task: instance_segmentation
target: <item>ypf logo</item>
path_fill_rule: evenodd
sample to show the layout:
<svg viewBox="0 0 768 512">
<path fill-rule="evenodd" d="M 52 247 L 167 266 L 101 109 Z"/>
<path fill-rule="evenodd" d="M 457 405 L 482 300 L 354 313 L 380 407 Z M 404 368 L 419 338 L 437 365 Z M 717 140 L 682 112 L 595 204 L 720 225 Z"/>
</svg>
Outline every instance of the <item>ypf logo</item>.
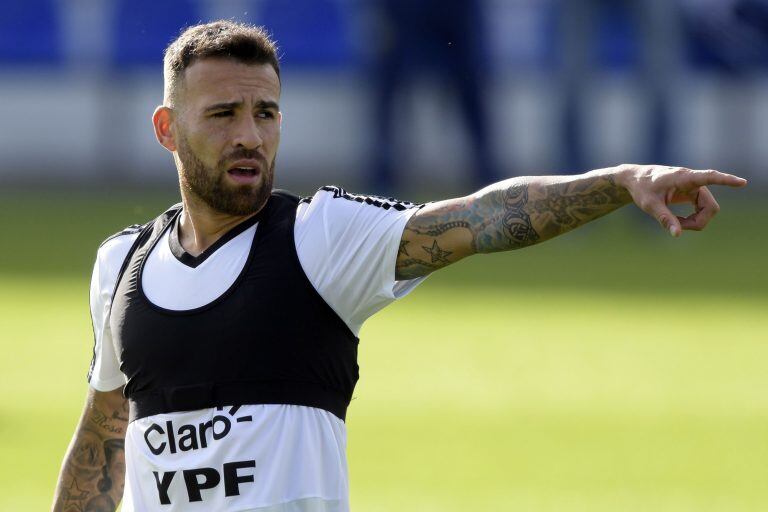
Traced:
<svg viewBox="0 0 768 512">
<path fill-rule="evenodd" d="M 164 427 L 155 423 L 151 424 L 144 432 L 144 439 L 150 451 L 155 455 L 162 455 L 167 449 L 170 454 L 208 448 L 209 439 L 216 441 L 223 439 L 228 435 L 232 427 L 232 420 L 224 414 L 217 414 L 211 420 L 195 424 L 184 424 L 175 429 L 172 421 L 166 421 Z M 237 423 L 253 421 L 251 415 L 234 418 Z M 228 412 L 229 416 L 234 416 L 240 408 L 239 404 L 230 408 Z M 217 411 L 223 411 L 223 407 L 217 407 Z"/>
<path fill-rule="evenodd" d="M 221 471 L 215 468 L 205 467 L 186 469 L 182 471 L 184 483 L 189 503 L 203 501 L 202 491 L 216 488 L 223 478 L 225 497 L 240 496 L 240 484 L 254 482 L 254 474 L 239 474 L 238 470 L 246 470 L 250 468 L 255 468 L 256 464 L 255 460 L 243 460 L 223 464 Z M 158 499 L 162 505 L 168 505 L 172 503 L 169 493 L 169 489 L 177 471 L 163 472 L 153 471 L 158 493 Z"/>
<path fill-rule="evenodd" d="M 226 414 L 216 414 L 211 420 L 195 424 L 184 424 L 175 429 L 172 421 L 166 421 L 164 426 L 154 423 L 149 426 L 143 435 L 150 451 L 157 456 L 167 452 L 172 454 L 206 448 L 210 442 L 221 440 L 229 434 L 233 426 L 233 418 L 235 423 L 252 422 L 252 416 L 248 415 L 234 417 L 241 406 L 231 406 Z M 203 501 L 202 491 L 216 488 L 223 480 L 225 497 L 239 496 L 241 484 L 254 482 L 254 475 L 246 472 L 257 465 L 255 460 L 225 462 L 221 468 L 201 467 L 181 470 L 184 485 L 189 503 Z M 153 471 L 159 502 L 163 505 L 171 504 L 170 487 L 178 471 L 161 472 Z M 223 411 L 224 407 L 218 407 L 216 411 Z"/>
</svg>

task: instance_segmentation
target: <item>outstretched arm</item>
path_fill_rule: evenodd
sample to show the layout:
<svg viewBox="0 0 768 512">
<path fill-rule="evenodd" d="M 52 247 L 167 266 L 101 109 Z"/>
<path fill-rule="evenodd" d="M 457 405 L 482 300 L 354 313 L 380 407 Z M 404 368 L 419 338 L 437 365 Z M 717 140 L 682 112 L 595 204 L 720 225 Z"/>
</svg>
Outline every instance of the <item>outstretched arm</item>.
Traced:
<svg viewBox="0 0 768 512">
<path fill-rule="evenodd" d="M 429 204 L 412 216 L 404 230 L 396 266 L 396 279 L 410 279 L 423 276 L 472 254 L 518 249 L 547 240 L 591 221 L 632 202 L 659 221 L 673 236 L 679 236 L 682 230 L 702 230 L 720 208 L 706 186 L 713 184 L 739 187 L 747 184 L 745 179 L 715 171 L 698 171 L 681 168 L 653 166 L 622 165 L 574 176 L 520 177 L 499 182 L 468 196 Z M 690 202 L 695 206 L 695 212 L 687 217 L 677 217 L 668 208 L 668 204 Z"/>
<path fill-rule="evenodd" d="M 120 389 L 108 392 L 100 392 L 90 388 L 85 408 L 66 455 L 63 463 L 54 497 L 53 512 L 79 510 L 113 512 L 122 498 L 125 472 L 124 451 L 125 432 L 128 424 L 128 404 Z"/>
</svg>

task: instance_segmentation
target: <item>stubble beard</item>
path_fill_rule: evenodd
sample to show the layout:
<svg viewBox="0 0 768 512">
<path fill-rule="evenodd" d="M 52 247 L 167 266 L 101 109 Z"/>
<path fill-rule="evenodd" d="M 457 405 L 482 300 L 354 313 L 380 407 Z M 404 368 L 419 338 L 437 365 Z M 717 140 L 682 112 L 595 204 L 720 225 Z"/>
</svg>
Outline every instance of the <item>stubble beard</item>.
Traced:
<svg viewBox="0 0 768 512">
<path fill-rule="evenodd" d="M 261 180 L 255 185 L 233 185 L 225 181 L 227 172 L 222 161 L 214 168 L 207 166 L 194 152 L 184 136 L 178 138 L 177 153 L 181 164 L 179 170 L 180 184 L 183 189 L 197 197 L 212 209 L 218 212 L 230 215 L 241 216 L 253 214 L 261 210 L 269 198 L 272 190 L 274 177 L 275 159 L 271 162 L 266 170 L 259 170 L 263 175 Z M 226 158 L 231 161 L 242 158 L 255 158 L 254 151 L 242 150 Z"/>
</svg>

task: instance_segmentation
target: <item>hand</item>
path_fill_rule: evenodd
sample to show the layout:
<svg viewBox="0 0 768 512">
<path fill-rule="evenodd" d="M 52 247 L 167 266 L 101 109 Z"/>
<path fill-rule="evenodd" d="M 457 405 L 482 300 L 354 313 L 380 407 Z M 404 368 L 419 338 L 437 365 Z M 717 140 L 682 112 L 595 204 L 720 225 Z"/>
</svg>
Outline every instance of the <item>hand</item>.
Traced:
<svg viewBox="0 0 768 512">
<path fill-rule="evenodd" d="M 736 176 L 712 170 L 692 170 L 687 168 L 646 165 L 623 165 L 616 168 L 616 182 L 628 191 L 636 205 L 654 218 L 675 237 L 680 236 L 682 230 L 701 231 L 721 208 L 711 193 L 706 185 L 722 185 L 734 187 L 744 187 L 748 181 Z M 669 210 L 668 204 L 693 203 L 695 212 L 686 217 L 677 216 Z"/>
</svg>

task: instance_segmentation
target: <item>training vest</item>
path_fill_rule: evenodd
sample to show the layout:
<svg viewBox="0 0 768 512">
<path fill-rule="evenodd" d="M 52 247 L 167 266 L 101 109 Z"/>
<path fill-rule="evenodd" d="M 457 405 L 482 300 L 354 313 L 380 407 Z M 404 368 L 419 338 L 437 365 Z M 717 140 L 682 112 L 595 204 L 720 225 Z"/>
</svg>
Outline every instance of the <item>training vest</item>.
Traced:
<svg viewBox="0 0 768 512">
<path fill-rule="evenodd" d="M 174 226 L 182 205 L 175 205 L 144 227 L 125 259 L 117 279 L 109 320 L 121 370 L 128 379 L 123 392 L 130 403 L 130 421 L 158 414 L 246 404 L 290 404 L 323 409 L 344 420 L 359 373 L 357 358 L 358 339 L 318 293 L 307 278 L 298 259 L 294 238 L 294 225 L 299 198 L 284 191 L 273 191 L 265 207 L 253 218 L 234 228 L 239 232 L 258 221 L 258 226 L 244 267 L 229 289 L 211 303 L 195 309 L 182 311 L 168 310 L 151 303 L 142 291 L 141 276 L 146 258 L 166 230 Z"/>
</svg>

